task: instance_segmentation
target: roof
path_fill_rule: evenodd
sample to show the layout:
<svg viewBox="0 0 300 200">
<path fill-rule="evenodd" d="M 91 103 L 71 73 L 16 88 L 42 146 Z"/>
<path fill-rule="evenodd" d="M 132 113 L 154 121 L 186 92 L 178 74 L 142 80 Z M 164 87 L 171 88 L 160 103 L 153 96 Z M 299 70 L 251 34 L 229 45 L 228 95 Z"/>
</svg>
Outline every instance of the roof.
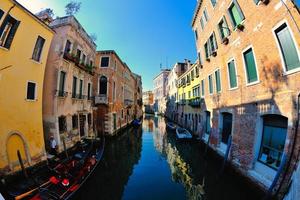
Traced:
<svg viewBox="0 0 300 200">
<path fill-rule="evenodd" d="M 192 20 L 192 24 L 191 24 L 193 27 L 198 13 L 201 7 L 203 0 L 198 0 L 197 3 L 196 10 L 195 8 L 194 15 Z"/>
<path fill-rule="evenodd" d="M 47 29 L 49 30 L 53 33 L 55 33 L 55 31 L 47 24 L 40 19 L 34 14 L 22 5 L 16 0 L 9 0 L 12 2 L 23 10 L 32 17 L 39 23 Z"/>
<path fill-rule="evenodd" d="M 153 78 L 154 81 L 157 77 L 166 72 L 169 73 L 172 71 L 169 69 L 161 69 L 161 71 L 158 75 Z"/>
</svg>

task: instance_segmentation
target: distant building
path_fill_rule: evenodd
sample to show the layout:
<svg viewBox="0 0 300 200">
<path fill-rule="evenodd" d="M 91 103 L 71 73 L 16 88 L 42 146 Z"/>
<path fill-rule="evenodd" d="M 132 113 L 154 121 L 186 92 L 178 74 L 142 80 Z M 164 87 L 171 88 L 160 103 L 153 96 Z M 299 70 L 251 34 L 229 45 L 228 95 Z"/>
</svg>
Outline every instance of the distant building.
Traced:
<svg viewBox="0 0 300 200">
<path fill-rule="evenodd" d="M 134 114 L 135 112 L 135 118 L 141 118 L 143 115 L 143 92 L 142 81 L 142 77 L 140 75 L 133 73 L 133 74 L 135 81 L 135 90 L 134 104 L 135 108 Z"/>
<path fill-rule="evenodd" d="M 1 94 L 0 101 L 0 147 L 0 176 L 13 173 L 21 169 L 17 154 L 19 152 L 26 168 L 47 159 L 44 146 L 44 140 L 42 116 L 43 88 L 44 76 L 49 49 L 54 33 L 49 26 L 40 20 L 33 14 L 23 7 L 17 1 L 11 0 L 0 0 L 0 90 Z"/>
<path fill-rule="evenodd" d="M 93 81 L 95 86 L 93 89 L 93 93 L 95 97 L 94 102 L 96 108 L 94 114 L 96 118 L 95 124 L 99 134 L 114 135 L 123 128 L 130 124 L 136 115 L 135 98 L 140 98 L 141 88 L 140 78 L 133 75 L 130 69 L 112 49 L 107 51 L 98 51 L 97 54 L 95 75 Z M 138 87 L 135 85 L 138 81 Z M 140 92 L 136 92 L 136 90 L 140 90 Z"/>
<path fill-rule="evenodd" d="M 210 141 L 209 145 L 219 153 L 224 156 L 230 140 L 232 136 L 232 143 L 229 160 L 231 164 L 244 175 L 263 188 L 269 188 L 280 168 L 281 164 L 285 164 L 284 173 L 281 173 L 276 190 L 281 182 L 280 192 L 287 191 L 292 173 L 299 158 L 300 143 L 299 136 L 300 129 L 298 122 L 300 83 L 300 40 L 299 27 L 300 18 L 299 11 L 292 1 L 256 1 L 229 0 L 221 1 L 199 0 L 193 17 L 192 26 L 194 30 L 198 55 L 201 95 L 204 99 L 200 107 L 200 114 L 202 129 L 201 133 L 204 141 Z M 283 163 L 283 155 L 287 155 L 288 163 Z"/>
<path fill-rule="evenodd" d="M 154 89 L 153 88 L 154 100 L 154 111 L 159 114 L 164 114 L 166 110 L 166 103 L 167 91 L 166 93 L 168 77 L 170 70 L 168 69 L 162 69 L 160 73 L 153 79 Z"/>
<path fill-rule="evenodd" d="M 93 70 L 95 61 L 96 51 L 96 45 L 80 24 L 75 17 L 71 16 L 57 18 L 49 24 L 56 32 L 51 45 L 47 62 L 44 85 L 43 102 L 43 116 L 45 140 L 48 147 L 49 139 L 52 134 L 58 143 L 60 150 L 63 150 L 63 140 L 65 141 L 67 148 L 71 147 L 83 137 L 94 136 L 93 128 L 92 93 Z"/>
<path fill-rule="evenodd" d="M 143 109 L 145 113 L 155 114 L 154 113 L 154 107 L 153 109 L 154 101 L 154 97 L 152 91 L 147 91 L 143 93 Z"/>
</svg>

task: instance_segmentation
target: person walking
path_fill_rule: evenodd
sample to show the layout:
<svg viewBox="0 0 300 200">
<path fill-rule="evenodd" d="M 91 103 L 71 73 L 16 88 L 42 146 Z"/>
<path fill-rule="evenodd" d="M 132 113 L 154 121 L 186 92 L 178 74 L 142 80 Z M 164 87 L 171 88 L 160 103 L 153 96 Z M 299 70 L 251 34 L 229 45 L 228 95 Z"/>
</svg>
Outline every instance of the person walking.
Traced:
<svg viewBox="0 0 300 200">
<path fill-rule="evenodd" d="M 54 140 L 54 136 L 51 136 L 50 139 L 50 154 L 56 156 L 58 155 L 57 150 L 57 144 L 55 138 Z"/>
</svg>

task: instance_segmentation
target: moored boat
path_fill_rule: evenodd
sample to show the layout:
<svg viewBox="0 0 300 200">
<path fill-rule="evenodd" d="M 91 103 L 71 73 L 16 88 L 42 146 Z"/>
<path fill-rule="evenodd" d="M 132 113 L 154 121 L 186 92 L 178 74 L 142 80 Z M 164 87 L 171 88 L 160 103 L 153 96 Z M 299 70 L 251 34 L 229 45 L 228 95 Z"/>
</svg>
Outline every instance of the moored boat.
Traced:
<svg viewBox="0 0 300 200">
<path fill-rule="evenodd" d="M 168 129 L 172 131 L 175 131 L 177 127 L 177 125 L 175 123 L 171 122 L 167 122 L 167 124 L 166 124 Z"/>
<path fill-rule="evenodd" d="M 192 139 L 192 136 L 190 132 L 186 129 L 179 127 L 176 129 L 176 138 L 180 140 Z"/>
<path fill-rule="evenodd" d="M 132 125 L 137 127 L 141 125 L 142 123 L 142 121 L 138 119 L 134 119 L 136 120 L 133 120 Z"/>
</svg>

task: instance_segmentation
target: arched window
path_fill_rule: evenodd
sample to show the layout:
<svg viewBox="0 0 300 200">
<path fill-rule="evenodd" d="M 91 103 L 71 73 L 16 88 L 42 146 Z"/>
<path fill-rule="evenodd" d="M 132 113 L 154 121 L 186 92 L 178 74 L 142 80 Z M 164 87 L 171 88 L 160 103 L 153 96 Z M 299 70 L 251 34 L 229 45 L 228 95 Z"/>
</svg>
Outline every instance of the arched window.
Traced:
<svg viewBox="0 0 300 200">
<path fill-rule="evenodd" d="M 222 112 L 222 133 L 221 142 L 225 144 L 228 144 L 228 140 L 232 132 L 232 125 L 233 117 L 231 113 L 224 112 L 223 114 Z"/>
<path fill-rule="evenodd" d="M 106 95 L 107 93 L 107 78 L 105 76 L 101 76 L 99 80 L 99 94 L 102 95 Z"/>
<path fill-rule="evenodd" d="M 259 161 L 263 163 L 272 168 L 277 169 L 280 165 L 284 149 L 286 139 L 288 124 L 288 120 L 286 117 L 278 115 L 267 115 L 263 116 L 263 128 L 262 141 L 261 143 L 259 157 L 258 156 Z"/>
</svg>

